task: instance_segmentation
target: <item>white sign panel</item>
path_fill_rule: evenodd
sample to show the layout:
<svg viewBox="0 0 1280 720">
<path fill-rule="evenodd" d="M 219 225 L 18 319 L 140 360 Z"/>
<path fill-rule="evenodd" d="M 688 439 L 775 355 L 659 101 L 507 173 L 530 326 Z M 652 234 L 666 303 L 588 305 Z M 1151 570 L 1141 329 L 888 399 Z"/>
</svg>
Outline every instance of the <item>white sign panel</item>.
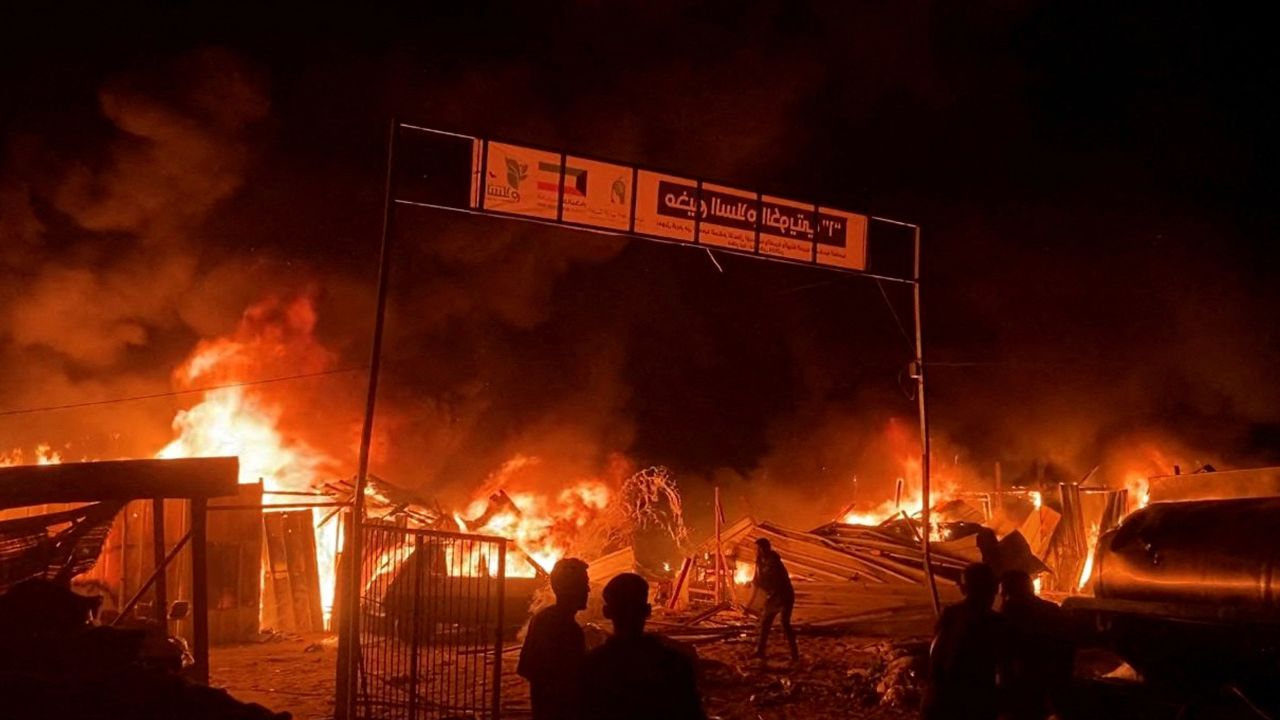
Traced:
<svg viewBox="0 0 1280 720">
<path fill-rule="evenodd" d="M 493 141 L 479 141 L 485 151 L 473 153 L 473 177 L 484 178 L 479 188 L 473 187 L 473 206 L 492 211 L 726 249 L 731 251 L 854 271 L 866 271 L 868 218 L 859 214 L 624 165 Z"/>
</svg>

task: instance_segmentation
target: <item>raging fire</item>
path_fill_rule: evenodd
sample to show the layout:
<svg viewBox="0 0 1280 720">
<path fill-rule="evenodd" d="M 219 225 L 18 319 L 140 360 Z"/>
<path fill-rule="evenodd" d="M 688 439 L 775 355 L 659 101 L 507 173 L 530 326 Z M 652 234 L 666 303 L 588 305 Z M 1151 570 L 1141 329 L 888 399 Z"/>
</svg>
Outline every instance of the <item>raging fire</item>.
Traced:
<svg viewBox="0 0 1280 720">
<path fill-rule="evenodd" d="M 172 422 L 176 437 L 155 455 L 159 458 L 238 456 L 241 484 L 262 482 L 264 505 L 278 504 L 298 498 L 272 493 L 316 491 L 339 467 L 334 458 L 298 438 L 285 435 L 280 428 L 285 409 L 281 400 L 272 400 L 256 386 L 234 385 L 261 379 L 265 374 L 317 372 L 331 367 L 335 357 L 312 337 L 317 318 L 310 298 L 304 296 L 287 301 L 271 298 L 248 309 L 235 332 L 231 336 L 201 341 L 190 356 L 174 373 L 175 385 L 181 389 L 216 385 L 221 387 L 205 391 L 198 405 L 179 411 Z M 332 613 L 338 543 L 338 522 L 324 509 L 313 508 L 321 602 L 326 625 Z"/>
<path fill-rule="evenodd" d="M 530 491 L 500 491 L 487 498 L 478 498 L 469 505 L 465 512 L 454 516 L 460 530 L 500 536 L 512 540 L 518 551 L 508 557 L 506 575 L 518 577 L 532 577 L 540 571 L 548 573 L 572 546 L 579 533 L 605 509 L 611 499 L 608 487 L 601 480 L 585 479 L 551 495 Z"/>
<path fill-rule="evenodd" d="M 902 487 L 903 497 L 887 500 L 867 510 L 851 509 L 840 517 L 840 522 L 849 524 L 878 525 L 905 513 L 909 517 L 916 517 L 922 513 L 924 505 L 920 478 L 919 459 L 911 458 L 902 461 L 907 477 L 897 479 L 897 483 Z M 930 507 L 942 504 L 952 499 L 958 491 L 957 483 L 947 478 L 935 475 L 931 476 Z"/>
</svg>

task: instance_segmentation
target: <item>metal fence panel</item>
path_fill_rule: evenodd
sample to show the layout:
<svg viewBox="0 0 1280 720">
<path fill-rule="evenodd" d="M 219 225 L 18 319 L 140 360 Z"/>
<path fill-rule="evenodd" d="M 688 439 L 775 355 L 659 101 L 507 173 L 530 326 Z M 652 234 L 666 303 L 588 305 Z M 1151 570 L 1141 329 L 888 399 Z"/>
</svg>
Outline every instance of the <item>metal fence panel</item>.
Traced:
<svg viewBox="0 0 1280 720">
<path fill-rule="evenodd" d="M 364 527 L 356 715 L 367 720 L 497 720 L 500 715 L 501 665 L 506 539 L 493 537 L 412 529 L 370 523 Z"/>
</svg>

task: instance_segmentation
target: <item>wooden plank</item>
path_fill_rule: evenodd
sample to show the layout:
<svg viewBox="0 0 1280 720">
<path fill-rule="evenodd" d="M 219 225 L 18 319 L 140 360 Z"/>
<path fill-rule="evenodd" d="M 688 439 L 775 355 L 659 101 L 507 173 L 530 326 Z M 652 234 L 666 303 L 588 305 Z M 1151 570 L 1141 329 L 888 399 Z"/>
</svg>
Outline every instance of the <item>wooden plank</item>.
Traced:
<svg viewBox="0 0 1280 720">
<path fill-rule="evenodd" d="M 265 513 L 264 520 L 266 541 L 267 571 L 271 589 L 271 603 L 272 610 L 271 627 L 278 631 L 291 631 L 298 626 L 294 613 L 292 582 L 285 543 L 284 520 L 281 513 Z"/>
<path fill-rule="evenodd" d="M 210 642 L 214 644 L 228 644 L 248 641 L 258 634 L 259 628 L 261 571 L 262 513 L 259 508 L 262 496 L 262 484 L 240 484 L 236 495 L 211 501 L 208 525 L 209 546 Z M 218 510 L 219 507 L 236 507 L 234 510 Z"/>
<path fill-rule="evenodd" d="M 295 521 L 296 514 L 288 512 L 280 512 L 285 562 L 285 568 L 288 575 L 290 593 L 288 601 L 292 606 L 293 632 L 306 633 L 311 631 L 311 614 L 308 608 L 308 600 L 311 594 L 306 586 L 305 567 L 305 555 L 300 546 L 300 540 Z"/>
<path fill-rule="evenodd" d="M 310 624 L 313 632 L 324 632 L 324 621 L 318 562 L 318 551 L 314 526 L 315 518 L 314 512 L 310 510 L 304 510 L 296 513 L 299 530 L 306 555 L 305 582 L 310 594 L 308 606 L 311 616 Z"/>
<path fill-rule="evenodd" d="M 296 632 L 318 632 L 323 630 L 322 617 L 320 605 L 318 574 L 316 568 L 316 551 L 312 526 L 312 514 L 309 510 L 300 512 L 281 512 L 284 531 L 284 539 Z"/>
<path fill-rule="evenodd" d="M 238 475 L 238 459 L 234 457 L 160 460 L 136 460 L 72 463 L 37 466 L 17 466 L 0 468 L 0 509 L 27 505 L 161 497 L 208 498 L 235 494 Z"/>
<path fill-rule="evenodd" d="M 688 606 L 689 590 L 689 582 L 690 572 L 694 563 L 694 557 L 687 557 L 682 560 L 681 566 L 673 583 L 672 594 L 668 604 L 668 609 L 676 609 Z"/>
</svg>

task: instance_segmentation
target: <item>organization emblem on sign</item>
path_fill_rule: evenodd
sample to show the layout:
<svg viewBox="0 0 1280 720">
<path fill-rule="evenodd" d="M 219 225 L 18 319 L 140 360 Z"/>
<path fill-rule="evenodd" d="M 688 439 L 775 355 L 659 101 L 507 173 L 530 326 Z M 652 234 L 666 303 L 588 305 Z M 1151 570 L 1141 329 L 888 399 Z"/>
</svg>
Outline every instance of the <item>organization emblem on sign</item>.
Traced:
<svg viewBox="0 0 1280 720">
<path fill-rule="evenodd" d="M 739 252 L 856 271 L 866 271 L 868 216 L 755 192 L 571 155 L 489 141 L 485 173 L 485 210 L 549 219 L 582 226 L 633 232 L 645 236 L 717 247 Z"/>
<path fill-rule="evenodd" d="M 566 164 L 563 169 L 564 191 L 564 196 L 587 197 L 588 171 L 583 168 Z M 562 169 L 559 163 L 539 162 L 540 175 L 538 183 L 538 190 L 556 194 Z"/>
<path fill-rule="evenodd" d="M 492 169 L 488 170 L 487 195 L 492 198 L 514 202 L 520 202 L 520 185 L 528 176 L 528 163 L 521 163 L 518 159 L 510 157 L 504 157 L 505 171 L 505 185 L 498 182 L 500 178 Z"/>
<path fill-rule="evenodd" d="M 544 189 L 544 167 L 549 164 L 556 165 L 559 159 L 558 154 L 512 145 L 489 142 L 489 155 L 485 172 L 485 208 L 495 211 L 550 219 L 556 217 L 554 179 L 550 191 Z"/>
<path fill-rule="evenodd" d="M 631 214 L 630 203 L 632 172 L 630 168 L 574 156 L 565 156 L 564 191 L 561 199 L 563 220 L 576 224 L 616 230 L 626 230 L 630 228 Z"/>
</svg>

